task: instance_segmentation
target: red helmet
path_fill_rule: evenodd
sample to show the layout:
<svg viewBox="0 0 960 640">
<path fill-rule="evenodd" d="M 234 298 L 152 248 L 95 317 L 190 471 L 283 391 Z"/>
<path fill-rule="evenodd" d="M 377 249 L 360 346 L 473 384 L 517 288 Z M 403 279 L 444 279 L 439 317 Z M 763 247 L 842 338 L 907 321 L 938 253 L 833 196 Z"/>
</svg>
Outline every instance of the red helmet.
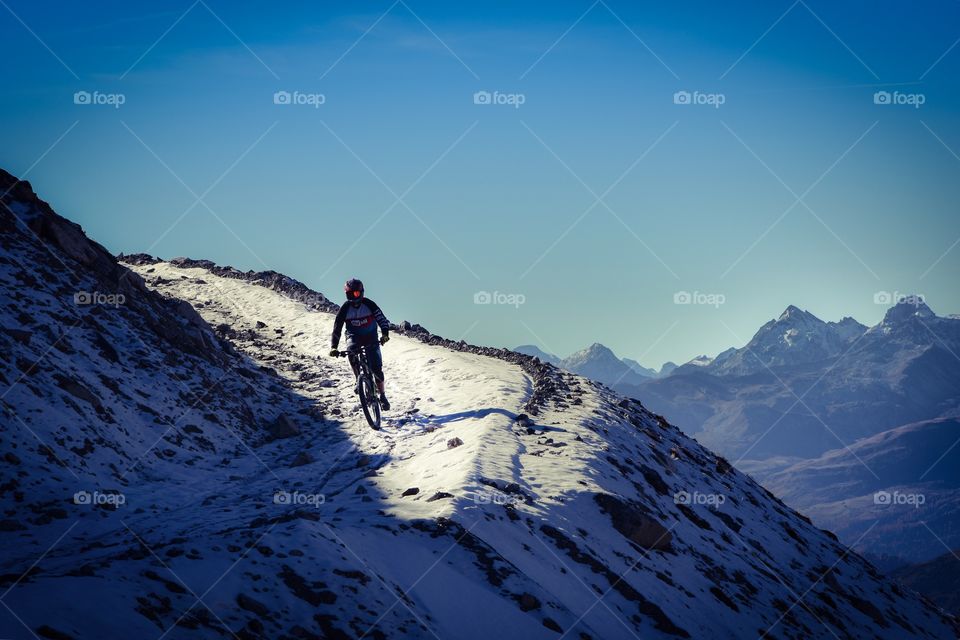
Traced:
<svg viewBox="0 0 960 640">
<path fill-rule="evenodd" d="M 351 278 L 344 284 L 344 291 L 348 301 L 356 301 L 362 298 L 364 294 L 364 287 L 362 281 L 355 278 Z"/>
</svg>

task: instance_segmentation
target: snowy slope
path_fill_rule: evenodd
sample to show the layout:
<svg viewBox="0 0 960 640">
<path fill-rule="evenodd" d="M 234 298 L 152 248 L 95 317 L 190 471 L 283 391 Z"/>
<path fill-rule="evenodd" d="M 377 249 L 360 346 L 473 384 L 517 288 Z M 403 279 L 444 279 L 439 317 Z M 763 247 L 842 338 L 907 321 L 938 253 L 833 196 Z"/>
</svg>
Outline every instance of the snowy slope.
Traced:
<svg viewBox="0 0 960 640">
<path fill-rule="evenodd" d="M 424 638 L 657 638 L 957 637 L 955 621 L 909 591 L 903 590 L 726 463 L 641 406 L 580 377 L 514 353 L 451 342 L 404 323 L 384 349 L 392 403 L 382 434 L 369 430 L 358 411 L 346 362 L 324 357 L 332 319 L 327 299 L 284 277 L 129 257 L 132 274 L 38 201 L 26 186 L 0 183 L 6 207 L 0 208 L 1 378 L 4 413 L 0 444 L 0 638 Z M 76 291 L 125 294 L 123 304 L 76 304 Z M 85 505 L 84 490 L 108 504 Z"/>
<path fill-rule="evenodd" d="M 467 531 L 495 557 L 507 562 L 502 572 L 525 576 L 550 589 L 549 596 L 530 590 L 544 604 L 551 595 L 558 614 L 551 618 L 566 630 L 560 611 L 580 614 L 590 606 L 590 593 L 580 581 L 608 593 L 628 621 L 633 608 L 640 618 L 633 631 L 697 637 L 740 637 L 764 631 L 746 609 L 754 604 L 754 590 L 765 592 L 773 613 L 776 592 L 789 604 L 791 588 L 799 592 L 811 585 L 772 576 L 754 586 L 765 566 L 801 558 L 808 549 L 842 555 L 841 547 L 818 531 L 817 541 L 798 545 L 790 531 L 803 541 L 816 530 L 778 504 L 746 478 L 725 470 L 724 463 L 638 407 L 571 375 L 561 377 L 571 386 L 570 401 L 561 400 L 541 413 L 530 430 L 515 423 L 531 390 L 522 370 L 501 361 L 455 352 L 399 337 L 385 347 L 394 413 L 384 435 L 368 430 L 353 401 L 344 364 L 336 389 L 321 388 L 317 394 L 335 396 L 352 413 L 356 443 L 368 454 L 390 457 L 370 481 L 385 513 L 403 520 L 449 518 L 458 523 L 454 536 Z M 138 266 L 139 272 L 166 294 L 192 302 L 211 324 L 227 323 L 241 332 L 262 321 L 268 330 L 282 329 L 275 359 L 265 347 L 237 344 L 242 350 L 274 367 L 297 352 L 311 358 L 326 351 L 332 316 L 307 312 L 281 297 L 240 280 L 215 280 L 201 269 L 181 269 L 166 263 Z M 671 539 L 670 552 L 647 552 L 646 558 L 603 518 L 597 495 L 624 496 L 638 501 L 642 513 L 655 514 L 647 545 Z M 362 557 L 388 562 L 396 550 L 368 532 L 345 526 L 341 537 Z M 628 629 L 600 604 L 578 623 L 592 637 L 622 637 Z M 699 496 L 721 495 L 741 504 L 720 509 L 731 521 L 702 504 L 678 505 L 673 497 L 680 491 Z M 465 615 L 460 594 L 434 614 L 438 626 L 455 634 Z M 432 572 L 419 583 L 427 596 L 446 601 L 445 585 L 462 577 Z M 861 560 L 844 570 L 870 584 L 870 569 Z M 627 572 L 637 577 L 637 587 L 616 581 Z M 723 562 L 714 556 L 720 550 L 733 556 L 734 562 Z M 459 437 L 465 445 L 448 450 L 446 441 Z M 817 618 L 799 622 L 816 634 Z M 656 600 L 676 589 L 689 596 Z M 451 498 L 425 502 L 439 492 L 454 494 Z M 416 497 L 401 497 L 410 486 L 420 489 Z M 472 624 L 484 625 L 486 616 L 480 610 Z M 767 522 L 747 534 L 750 521 Z M 830 566 L 809 563 L 807 573 Z M 711 609 L 707 618 L 692 614 Z M 754 558 L 760 548 L 772 551 Z M 445 623 L 441 612 L 454 616 Z"/>
</svg>

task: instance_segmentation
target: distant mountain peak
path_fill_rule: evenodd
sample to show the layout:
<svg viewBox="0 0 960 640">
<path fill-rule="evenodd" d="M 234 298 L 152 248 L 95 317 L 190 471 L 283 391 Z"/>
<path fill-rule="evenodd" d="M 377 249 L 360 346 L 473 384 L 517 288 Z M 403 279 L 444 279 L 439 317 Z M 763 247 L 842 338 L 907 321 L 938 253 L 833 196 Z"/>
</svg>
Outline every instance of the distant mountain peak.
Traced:
<svg viewBox="0 0 960 640">
<path fill-rule="evenodd" d="M 937 316 L 924 301 L 923 296 L 915 295 L 901 297 L 898 301 L 897 304 L 890 308 L 885 315 L 883 324 L 893 324 L 906 321 L 913 317 L 924 318 L 933 318 Z"/>
<path fill-rule="evenodd" d="M 526 344 L 515 347 L 514 351 L 536 357 L 544 362 L 559 366 L 561 361 L 559 357 L 551 353 L 546 352 L 535 345 Z"/>
<path fill-rule="evenodd" d="M 789 305 L 779 317 L 776 322 L 779 323 L 787 322 L 794 323 L 800 322 L 805 323 L 820 323 L 824 322 L 809 312 L 801 309 L 794 305 Z"/>
</svg>

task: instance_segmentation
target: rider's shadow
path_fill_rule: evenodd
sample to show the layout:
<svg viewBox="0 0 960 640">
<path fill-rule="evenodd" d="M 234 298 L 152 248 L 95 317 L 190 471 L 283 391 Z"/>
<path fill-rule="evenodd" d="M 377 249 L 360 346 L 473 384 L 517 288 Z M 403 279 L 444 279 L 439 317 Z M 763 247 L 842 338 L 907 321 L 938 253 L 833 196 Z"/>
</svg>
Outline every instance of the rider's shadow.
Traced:
<svg viewBox="0 0 960 640">
<path fill-rule="evenodd" d="M 502 415 L 510 419 L 511 423 L 518 425 L 517 420 L 519 414 L 500 408 L 485 408 L 460 412 L 443 415 L 430 415 L 426 416 L 427 422 L 434 425 L 451 423 L 469 419 L 480 419 L 493 414 Z M 524 427 L 541 432 L 554 431 L 567 431 L 562 428 L 538 424 L 528 418 Z"/>
</svg>

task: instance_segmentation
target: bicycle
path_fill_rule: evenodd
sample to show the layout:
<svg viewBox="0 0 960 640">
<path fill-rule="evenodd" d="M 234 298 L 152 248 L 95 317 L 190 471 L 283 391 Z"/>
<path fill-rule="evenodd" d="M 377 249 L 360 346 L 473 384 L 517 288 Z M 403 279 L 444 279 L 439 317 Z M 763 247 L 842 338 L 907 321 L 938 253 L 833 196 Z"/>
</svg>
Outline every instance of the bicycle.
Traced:
<svg viewBox="0 0 960 640">
<path fill-rule="evenodd" d="M 356 390 L 359 396 L 362 409 L 369 426 L 375 430 L 380 430 L 381 422 L 381 408 L 374 376 L 369 366 L 364 346 L 360 346 L 339 352 L 340 357 L 347 356 L 351 364 L 357 363 Z"/>
</svg>

